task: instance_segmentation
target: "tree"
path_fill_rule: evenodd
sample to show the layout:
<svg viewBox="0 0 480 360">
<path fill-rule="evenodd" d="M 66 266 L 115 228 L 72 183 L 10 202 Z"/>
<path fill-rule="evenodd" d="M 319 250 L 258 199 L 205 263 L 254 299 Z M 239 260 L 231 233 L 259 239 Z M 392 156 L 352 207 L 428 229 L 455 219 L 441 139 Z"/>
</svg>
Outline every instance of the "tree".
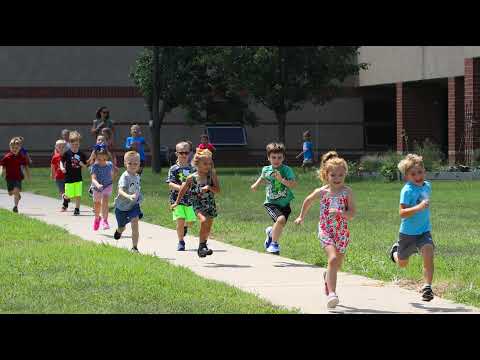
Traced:
<svg viewBox="0 0 480 360">
<path fill-rule="evenodd" d="M 145 48 L 138 58 L 130 75 L 143 94 L 149 111 L 152 123 L 152 170 L 156 173 L 160 173 L 161 169 L 160 154 L 160 133 L 165 115 L 178 106 L 187 110 L 187 123 L 203 123 L 210 121 L 207 116 L 207 110 L 214 96 L 219 93 L 223 94 L 226 100 L 236 104 L 244 114 L 239 121 L 256 125 L 256 115 L 249 110 L 248 106 L 237 93 L 228 91 L 226 84 L 229 77 L 222 64 L 228 57 L 228 48 L 220 47 L 162 47 L 154 46 L 149 48 Z"/>
<path fill-rule="evenodd" d="M 219 60 L 213 61 L 226 80 L 230 89 L 235 90 L 243 89 L 247 91 L 251 98 L 274 112 L 278 123 L 278 140 L 285 143 L 285 130 L 288 112 L 301 109 L 306 102 L 311 102 L 322 105 L 333 98 L 336 91 L 348 77 L 358 74 L 360 70 L 367 70 L 367 63 L 357 63 L 358 46 L 280 47 L 262 46 L 236 46 L 219 53 L 224 63 L 223 69 L 219 64 Z"/>
</svg>

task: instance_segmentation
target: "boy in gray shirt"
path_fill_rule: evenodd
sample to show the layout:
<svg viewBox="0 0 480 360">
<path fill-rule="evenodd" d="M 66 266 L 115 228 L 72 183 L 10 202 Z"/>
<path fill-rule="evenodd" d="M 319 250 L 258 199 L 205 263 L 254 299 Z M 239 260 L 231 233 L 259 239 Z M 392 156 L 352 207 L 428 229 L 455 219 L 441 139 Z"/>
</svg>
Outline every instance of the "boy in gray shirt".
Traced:
<svg viewBox="0 0 480 360">
<path fill-rule="evenodd" d="M 130 221 L 132 229 L 132 247 L 131 251 L 138 253 L 139 227 L 138 221 L 144 216 L 140 208 L 140 204 L 143 200 L 140 184 L 140 177 L 137 173 L 140 166 L 140 155 L 134 151 L 130 151 L 124 154 L 124 163 L 126 170 L 121 176 L 118 183 L 118 194 L 115 200 L 115 212 L 118 228 L 115 232 L 114 237 L 116 240 L 120 239 L 122 233 L 125 229 L 126 226 Z"/>
</svg>

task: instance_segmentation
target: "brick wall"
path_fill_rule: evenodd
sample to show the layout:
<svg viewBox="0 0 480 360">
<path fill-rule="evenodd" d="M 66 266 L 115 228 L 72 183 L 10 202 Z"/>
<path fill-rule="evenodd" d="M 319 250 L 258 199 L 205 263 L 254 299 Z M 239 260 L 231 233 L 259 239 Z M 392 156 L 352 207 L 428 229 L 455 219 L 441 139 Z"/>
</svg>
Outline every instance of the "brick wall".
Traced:
<svg viewBox="0 0 480 360">
<path fill-rule="evenodd" d="M 464 146 L 463 142 L 464 130 L 464 77 L 453 77 L 448 79 L 448 160 L 451 165 L 464 160 Z"/>
<path fill-rule="evenodd" d="M 465 63 L 464 81 L 465 101 L 465 106 L 464 111 L 471 103 L 473 106 L 473 113 L 474 119 L 477 123 L 474 123 L 473 140 L 474 149 L 480 148 L 480 58 L 467 58 L 464 63 Z"/>
</svg>

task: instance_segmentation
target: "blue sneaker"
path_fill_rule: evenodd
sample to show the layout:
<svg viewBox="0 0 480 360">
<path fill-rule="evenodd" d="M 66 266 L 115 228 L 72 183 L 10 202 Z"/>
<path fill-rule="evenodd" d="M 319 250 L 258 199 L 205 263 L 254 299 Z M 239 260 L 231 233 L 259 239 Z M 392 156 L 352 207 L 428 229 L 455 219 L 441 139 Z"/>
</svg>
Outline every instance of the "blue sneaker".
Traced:
<svg viewBox="0 0 480 360">
<path fill-rule="evenodd" d="M 272 241 L 271 235 L 272 227 L 270 226 L 265 229 L 265 232 L 267 236 L 265 240 L 264 245 L 265 249 L 267 249 L 270 245 Z"/>
<path fill-rule="evenodd" d="M 267 252 L 277 255 L 281 254 L 280 253 L 280 247 L 278 243 L 276 242 L 271 242 L 270 246 L 266 249 L 267 251 Z"/>
<path fill-rule="evenodd" d="M 177 245 L 177 251 L 185 251 L 185 242 L 183 241 L 179 241 Z"/>
</svg>

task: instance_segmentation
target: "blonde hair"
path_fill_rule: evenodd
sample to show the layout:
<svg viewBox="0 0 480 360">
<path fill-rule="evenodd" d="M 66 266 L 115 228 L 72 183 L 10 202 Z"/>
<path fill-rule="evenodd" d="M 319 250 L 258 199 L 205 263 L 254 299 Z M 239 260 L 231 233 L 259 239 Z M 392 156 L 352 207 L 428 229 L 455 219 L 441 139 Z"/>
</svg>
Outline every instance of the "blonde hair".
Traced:
<svg viewBox="0 0 480 360">
<path fill-rule="evenodd" d="M 189 147 L 187 148 L 191 149 L 191 145 L 187 142 L 186 141 L 182 141 L 178 143 L 177 143 L 175 147 L 176 151 L 178 149 L 176 148 L 180 148 Z"/>
<path fill-rule="evenodd" d="M 21 145 L 21 139 L 20 141 L 19 137 L 14 137 L 10 140 L 9 145 L 9 146 L 16 145 Z"/>
<path fill-rule="evenodd" d="M 72 142 L 76 142 L 81 140 L 81 136 L 79 132 L 75 131 L 71 131 L 69 135 L 69 141 Z"/>
<path fill-rule="evenodd" d="M 61 139 L 60 139 L 56 141 L 55 146 L 56 147 L 59 145 L 66 145 L 66 141 Z"/>
<path fill-rule="evenodd" d="M 409 170 L 414 167 L 417 166 L 424 168 L 423 159 L 423 157 L 416 154 L 407 154 L 405 158 L 400 161 L 397 167 L 403 175 L 406 175 Z"/>
<path fill-rule="evenodd" d="M 141 129 L 140 125 L 136 124 L 135 124 L 131 126 L 130 130 L 131 132 L 135 129 L 137 128 L 141 130 Z"/>
<path fill-rule="evenodd" d="M 348 174 L 348 167 L 347 163 L 344 159 L 340 157 L 336 151 L 330 151 L 323 155 L 321 159 L 321 163 L 319 171 L 319 177 L 323 183 L 327 183 L 328 175 L 329 171 L 336 167 L 341 166 L 345 169 L 346 174 Z"/>
<path fill-rule="evenodd" d="M 140 154 L 138 152 L 134 151 L 129 151 L 124 154 L 124 160 L 125 162 L 128 158 L 135 157 L 139 159 L 140 159 Z"/>
<path fill-rule="evenodd" d="M 196 167 L 197 167 L 199 162 L 204 159 L 212 159 L 212 152 L 207 149 L 197 149 L 197 150 L 192 160 L 191 164 Z"/>
</svg>

